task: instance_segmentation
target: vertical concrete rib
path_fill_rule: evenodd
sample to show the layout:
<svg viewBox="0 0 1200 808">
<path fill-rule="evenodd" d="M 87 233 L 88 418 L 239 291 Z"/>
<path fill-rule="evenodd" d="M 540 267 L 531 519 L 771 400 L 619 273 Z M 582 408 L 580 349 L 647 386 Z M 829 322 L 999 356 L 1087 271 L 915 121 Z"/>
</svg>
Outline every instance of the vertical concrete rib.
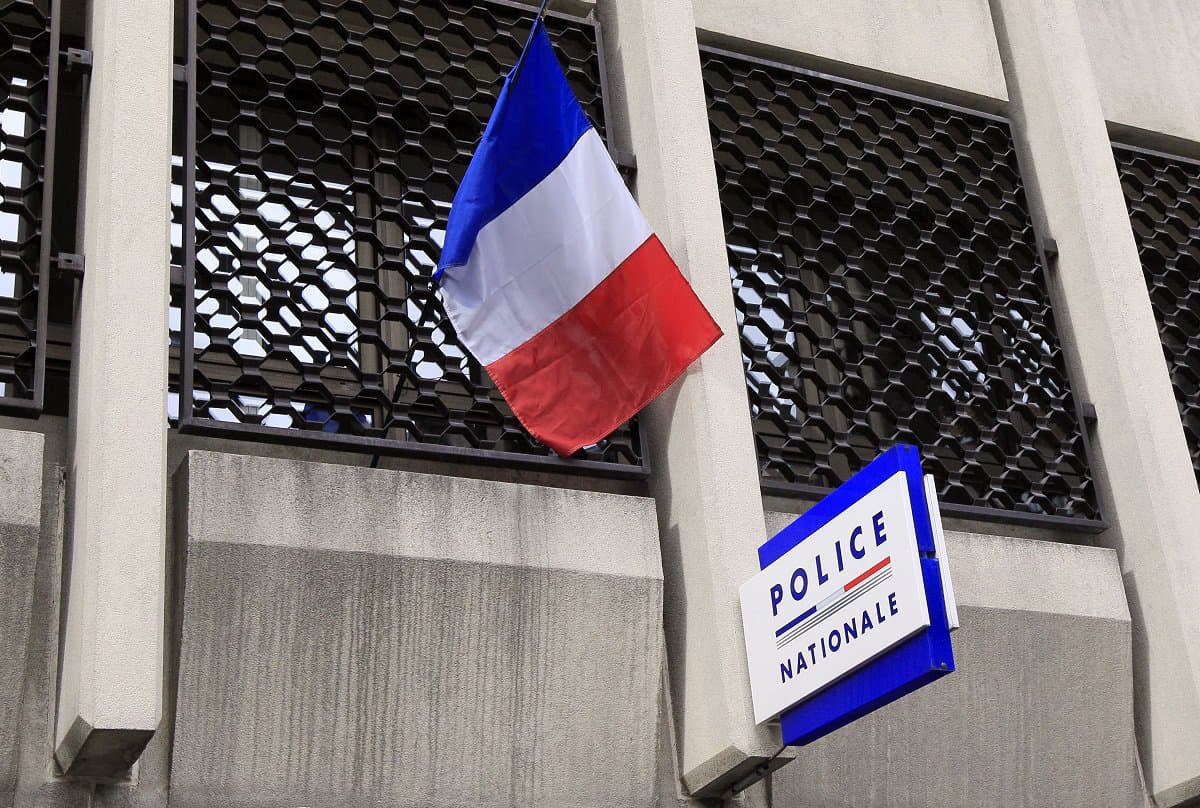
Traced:
<svg viewBox="0 0 1200 808">
<path fill-rule="evenodd" d="M 1200 499 L 1115 166 L 1096 82 L 1091 69 L 1075 0 L 990 0 L 1010 95 L 1015 133 L 1025 162 L 1031 203 L 1060 250 L 1056 270 L 1051 279 L 1060 326 L 1085 394 L 1097 408 L 1096 471 L 1103 503 L 1112 526 L 1100 540 L 1118 551 L 1133 620 L 1136 719 L 1140 752 L 1151 791 L 1160 806 L 1177 805 L 1200 794 L 1200 626 L 1194 618 L 1195 581 L 1200 580 L 1200 544 L 1196 540 Z"/>
<path fill-rule="evenodd" d="M 92 0 L 89 23 L 93 62 L 85 134 L 83 245 L 87 267 L 76 322 L 71 415 L 69 595 L 64 623 L 65 641 L 57 717 L 56 758 L 68 775 L 112 778 L 130 767 L 153 733 L 161 713 L 166 485 L 166 404 L 172 78 L 173 4 L 152 0 Z"/>
<path fill-rule="evenodd" d="M 682 779 L 687 790 L 697 797 L 718 794 L 778 749 L 778 733 L 753 722 L 737 594 L 738 585 L 757 571 L 754 551 L 765 535 L 756 457 L 750 423 L 700 67 L 694 15 L 690 0 L 614 0 L 597 6 L 604 29 L 615 137 L 632 146 L 638 161 L 637 198 L 651 223 L 725 334 L 643 417 L 650 440 L 666 582 L 665 628 Z"/>
</svg>

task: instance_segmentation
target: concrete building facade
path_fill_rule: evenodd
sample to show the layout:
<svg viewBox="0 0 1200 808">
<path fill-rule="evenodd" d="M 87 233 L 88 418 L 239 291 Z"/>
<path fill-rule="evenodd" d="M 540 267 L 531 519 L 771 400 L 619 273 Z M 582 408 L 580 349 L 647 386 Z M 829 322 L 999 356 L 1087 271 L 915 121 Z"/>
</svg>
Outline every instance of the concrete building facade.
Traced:
<svg viewBox="0 0 1200 808">
<path fill-rule="evenodd" d="M 1185 0 L 930 0 L 787 3 L 758 0 L 555 0 L 548 25 L 566 72 L 655 230 L 726 335 L 631 425 L 564 462 L 527 437 L 448 327 L 430 277 L 454 188 L 535 12 L 521 2 L 440 0 L 0 0 L 0 748 L 0 806 L 858 806 L 1186 806 L 1200 803 L 1200 403 L 1200 49 L 1200 10 Z M 754 724 L 736 588 L 757 571 L 756 547 L 882 449 L 916 442 L 939 489 L 963 627 L 954 635 L 957 672 L 807 747 L 781 748 L 778 727 Z"/>
</svg>

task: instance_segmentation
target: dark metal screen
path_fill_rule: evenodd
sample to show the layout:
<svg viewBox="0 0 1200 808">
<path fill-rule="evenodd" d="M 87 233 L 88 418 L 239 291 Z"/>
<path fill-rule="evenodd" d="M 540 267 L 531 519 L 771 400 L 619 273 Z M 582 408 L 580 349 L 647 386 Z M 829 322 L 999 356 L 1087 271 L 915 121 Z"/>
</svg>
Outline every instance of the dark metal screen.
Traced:
<svg viewBox="0 0 1200 808">
<path fill-rule="evenodd" d="M 1163 346 L 1198 482 L 1200 478 L 1200 162 L 1117 145 L 1114 152 Z"/>
<path fill-rule="evenodd" d="M 1094 530 L 1099 516 L 1081 423 L 1067 377 L 1008 125 L 1001 119 L 714 49 L 703 50 L 703 71 L 750 402 L 764 489 L 770 492 L 815 492 L 839 484 L 894 442 L 918 444 L 947 511 L 1009 521 L 1068 524 Z"/>
<path fill-rule="evenodd" d="M 50 266 L 50 194 L 46 189 L 52 185 L 53 128 L 50 120 L 55 101 L 57 73 L 58 30 L 52 19 L 50 0 L 0 0 L 0 411 L 21 414 L 38 414 L 43 407 L 47 313 L 47 294 Z"/>
<path fill-rule="evenodd" d="M 176 167 L 176 222 L 176 243 L 181 275 L 175 297 L 182 350 L 177 414 L 184 429 L 424 456 L 460 455 L 492 463 L 544 463 L 604 474 L 645 474 L 638 428 L 633 422 L 569 463 L 560 463 L 523 430 L 486 375 L 460 344 L 431 284 L 451 200 L 496 99 L 504 74 L 514 64 L 534 16 L 531 7 L 504 2 L 353 0 L 336 4 L 291 0 L 202 0 L 195 9 L 193 100 L 183 105 L 191 114 Z M 604 123 L 598 32 L 593 21 L 551 14 L 546 24 L 574 89 L 603 135 Z"/>
</svg>

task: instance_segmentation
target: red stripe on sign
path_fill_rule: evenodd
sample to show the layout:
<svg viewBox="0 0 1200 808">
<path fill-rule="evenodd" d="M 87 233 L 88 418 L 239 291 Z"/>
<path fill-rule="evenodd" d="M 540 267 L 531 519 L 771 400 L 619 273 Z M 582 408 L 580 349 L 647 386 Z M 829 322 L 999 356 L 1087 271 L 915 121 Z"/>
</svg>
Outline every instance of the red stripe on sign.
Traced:
<svg viewBox="0 0 1200 808">
<path fill-rule="evenodd" d="M 848 592 L 857 585 L 867 579 L 890 563 L 890 556 L 887 556 L 881 561 L 866 571 L 849 582 L 844 587 L 844 591 Z"/>
<path fill-rule="evenodd" d="M 485 368 L 518 418 L 533 436 L 565 457 L 604 438 L 664 391 L 685 369 L 721 336 L 721 331 L 688 284 L 657 237 L 653 235 L 571 309 L 532 338 Z"/>
</svg>

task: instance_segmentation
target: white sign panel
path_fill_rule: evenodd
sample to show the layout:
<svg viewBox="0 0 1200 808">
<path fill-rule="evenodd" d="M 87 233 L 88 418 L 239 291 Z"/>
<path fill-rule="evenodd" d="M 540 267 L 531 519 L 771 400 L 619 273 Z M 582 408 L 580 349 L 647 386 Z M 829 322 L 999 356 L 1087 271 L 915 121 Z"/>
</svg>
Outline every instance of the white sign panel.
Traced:
<svg viewBox="0 0 1200 808">
<path fill-rule="evenodd" d="M 931 624 L 922 580 L 916 530 L 905 474 L 899 471 L 874 487 L 742 586 L 740 595 L 756 722 L 765 722 Z"/>
</svg>

